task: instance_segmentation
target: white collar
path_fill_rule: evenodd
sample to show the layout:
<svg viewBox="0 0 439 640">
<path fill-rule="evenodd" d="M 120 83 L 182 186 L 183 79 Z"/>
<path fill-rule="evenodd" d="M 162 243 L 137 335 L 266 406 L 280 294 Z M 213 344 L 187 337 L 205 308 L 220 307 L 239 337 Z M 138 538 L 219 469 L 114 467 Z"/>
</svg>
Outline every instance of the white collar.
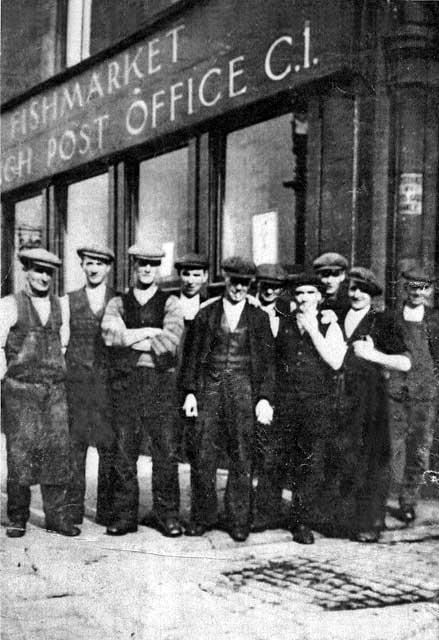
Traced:
<svg viewBox="0 0 439 640">
<path fill-rule="evenodd" d="M 364 309 L 356 310 L 351 308 L 347 313 L 344 322 L 344 326 L 346 335 L 349 339 L 353 333 L 364 317 L 370 312 L 371 306 L 367 305 Z"/>
<path fill-rule="evenodd" d="M 197 294 L 191 297 L 186 296 L 181 291 L 180 296 L 180 304 L 183 312 L 183 316 L 185 320 L 193 320 L 198 311 L 200 307 L 200 294 Z"/>
<path fill-rule="evenodd" d="M 404 305 L 403 310 L 403 316 L 404 320 L 412 322 L 422 322 L 424 318 L 425 308 L 423 304 L 422 304 L 415 307 L 411 307 L 407 305 Z"/>
</svg>

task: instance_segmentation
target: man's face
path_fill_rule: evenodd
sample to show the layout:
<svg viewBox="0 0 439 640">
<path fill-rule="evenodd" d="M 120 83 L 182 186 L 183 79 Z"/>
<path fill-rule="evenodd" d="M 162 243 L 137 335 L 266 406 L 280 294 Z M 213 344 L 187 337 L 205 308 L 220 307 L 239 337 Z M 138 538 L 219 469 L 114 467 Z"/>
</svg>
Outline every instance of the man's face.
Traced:
<svg viewBox="0 0 439 640">
<path fill-rule="evenodd" d="M 351 308 L 357 311 L 361 310 L 370 305 L 372 299 L 371 295 L 362 289 L 360 284 L 355 281 L 351 280 L 349 286 L 348 291 L 348 295 L 350 302 Z"/>
<path fill-rule="evenodd" d="M 237 276 L 233 276 L 225 274 L 224 276 L 225 284 L 225 296 L 232 304 L 236 304 L 242 301 L 246 297 L 250 285 L 250 281 L 245 278 L 241 278 Z"/>
<path fill-rule="evenodd" d="M 416 307 L 421 305 L 425 305 L 429 300 L 433 292 L 433 288 L 431 284 L 427 283 L 419 282 L 412 281 L 407 283 L 406 287 L 407 295 L 407 300 L 408 304 L 412 307 Z"/>
<path fill-rule="evenodd" d="M 259 299 L 263 305 L 267 305 L 275 302 L 280 295 L 282 291 L 282 287 L 279 285 L 272 282 L 263 281 L 259 281 L 258 286 Z"/>
<path fill-rule="evenodd" d="M 147 288 L 154 283 L 160 265 L 160 261 L 148 260 L 149 259 L 136 258 L 134 261 L 134 272 L 135 286 L 139 288 Z"/>
<path fill-rule="evenodd" d="M 186 297 L 191 298 L 198 294 L 203 284 L 207 282 L 207 271 L 200 269 L 196 269 L 182 268 L 179 273 L 181 284 L 181 291 Z"/>
<path fill-rule="evenodd" d="M 81 266 L 86 278 L 87 284 L 92 287 L 96 287 L 102 283 L 106 278 L 110 270 L 110 264 L 97 258 L 87 257 L 87 256 L 82 259 Z"/>
<path fill-rule="evenodd" d="M 323 269 L 318 272 L 318 275 L 321 281 L 325 285 L 326 291 L 326 295 L 335 295 L 340 287 L 341 283 L 345 280 L 346 276 L 346 272 L 344 269 L 336 268 L 326 268 L 328 269 Z"/>
<path fill-rule="evenodd" d="M 39 295 L 41 296 L 47 294 L 53 279 L 54 269 L 48 266 L 38 265 L 32 265 L 27 269 L 26 274 L 27 280 L 31 290 L 35 295 Z"/>
<path fill-rule="evenodd" d="M 322 296 L 318 288 L 312 285 L 301 285 L 296 288 L 294 293 L 294 297 L 297 307 L 296 307 L 298 312 L 303 313 L 312 312 L 317 310 L 318 305 L 322 298 Z"/>
</svg>

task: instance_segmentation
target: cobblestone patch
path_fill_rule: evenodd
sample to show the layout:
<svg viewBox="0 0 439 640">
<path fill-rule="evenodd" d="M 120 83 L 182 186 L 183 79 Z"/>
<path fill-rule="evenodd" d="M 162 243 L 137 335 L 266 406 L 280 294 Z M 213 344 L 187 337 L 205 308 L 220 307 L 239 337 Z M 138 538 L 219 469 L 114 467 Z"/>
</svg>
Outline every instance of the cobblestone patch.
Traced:
<svg viewBox="0 0 439 640">
<path fill-rule="evenodd" d="M 265 603 L 287 607 L 298 601 L 329 611 L 375 608 L 439 600 L 439 577 L 432 571 L 423 571 L 416 576 L 406 574 L 403 570 L 396 576 L 394 572 L 384 577 L 379 571 L 367 573 L 344 569 L 337 558 L 324 559 L 297 556 L 293 558 L 277 557 L 267 561 L 255 561 L 223 572 L 216 584 L 205 589 L 221 597 L 227 597 L 231 592 L 244 595 Z"/>
</svg>

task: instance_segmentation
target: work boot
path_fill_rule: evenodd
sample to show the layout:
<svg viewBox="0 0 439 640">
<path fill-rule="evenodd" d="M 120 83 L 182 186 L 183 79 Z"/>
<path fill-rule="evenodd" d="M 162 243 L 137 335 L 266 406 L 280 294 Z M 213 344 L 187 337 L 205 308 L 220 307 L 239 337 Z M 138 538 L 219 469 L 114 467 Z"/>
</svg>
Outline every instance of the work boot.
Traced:
<svg viewBox="0 0 439 640">
<path fill-rule="evenodd" d="M 21 521 L 12 521 L 8 526 L 6 530 L 6 535 L 11 538 L 19 538 L 24 536 L 26 532 L 26 523 Z"/>
</svg>

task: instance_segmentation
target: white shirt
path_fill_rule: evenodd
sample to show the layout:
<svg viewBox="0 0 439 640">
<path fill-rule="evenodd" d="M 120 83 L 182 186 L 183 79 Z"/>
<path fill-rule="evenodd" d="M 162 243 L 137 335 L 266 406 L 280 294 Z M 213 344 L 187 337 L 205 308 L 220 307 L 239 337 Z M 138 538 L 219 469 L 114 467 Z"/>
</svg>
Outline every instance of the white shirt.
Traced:
<svg viewBox="0 0 439 640">
<path fill-rule="evenodd" d="M 236 329 L 240 319 L 243 310 L 246 303 L 245 297 L 240 303 L 233 304 L 225 298 L 223 298 L 223 307 L 227 322 L 231 331 L 234 332 Z"/>
<path fill-rule="evenodd" d="M 271 330 L 274 337 L 277 337 L 278 332 L 279 328 L 279 318 L 276 313 L 276 301 L 275 301 L 267 305 L 261 305 L 260 308 L 268 314 Z"/>
<path fill-rule="evenodd" d="M 357 327 L 370 310 L 370 305 L 367 305 L 364 309 L 358 310 L 350 309 L 347 313 L 344 322 L 344 327 L 347 338 L 350 338 Z"/>
<path fill-rule="evenodd" d="M 403 317 L 405 321 L 416 322 L 422 322 L 424 318 L 425 308 L 423 304 L 422 304 L 415 307 L 411 307 L 406 304 L 403 308 Z"/>
<path fill-rule="evenodd" d="M 181 293 L 180 298 L 180 306 L 182 310 L 184 319 L 189 321 L 194 319 L 200 308 L 200 295 L 198 294 L 192 297 L 188 297 Z"/>
<path fill-rule="evenodd" d="M 153 284 L 146 289 L 141 289 L 134 287 L 133 290 L 133 294 L 136 299 L 142 306 L 146 304 L 154 295 L 158 289 L 157 285 Z"/>
<path fill-rule="evenodd" d="M 105 281 L 95 287 L 86 286 L 85 290 L 88 300 L 90 307 L 93 313 L 96 314 L 103 308 L 105 303 L 106 289 L 106 283 Z"/>
</svg>

